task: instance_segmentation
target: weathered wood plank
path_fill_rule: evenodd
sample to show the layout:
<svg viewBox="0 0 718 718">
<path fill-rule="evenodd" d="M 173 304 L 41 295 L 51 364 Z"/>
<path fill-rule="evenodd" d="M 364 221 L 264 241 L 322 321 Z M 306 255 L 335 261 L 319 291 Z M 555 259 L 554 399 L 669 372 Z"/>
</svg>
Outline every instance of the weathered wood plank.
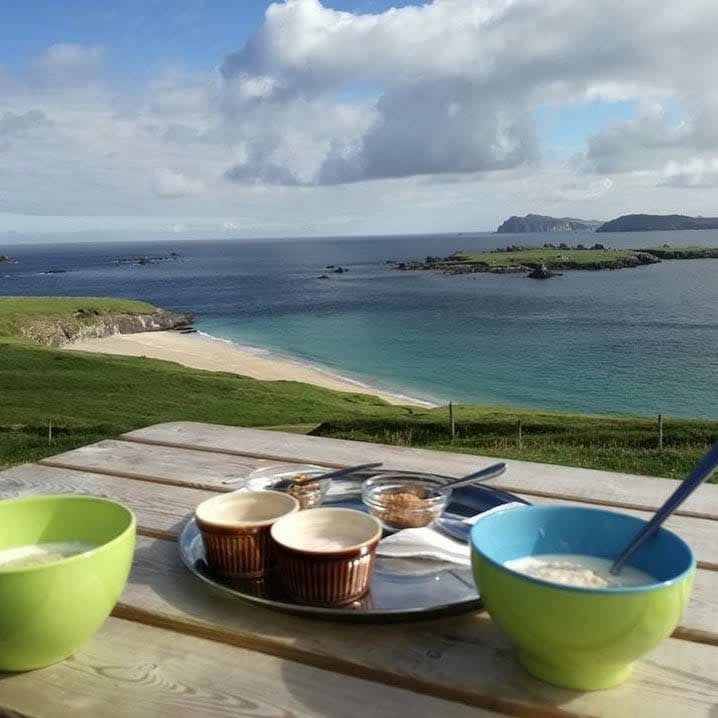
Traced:
<svg viewBox="0 0 718 718">
<path fill-rule="evenodd" d="M 16 711 L 33 718 L 55 718 L 61 715 L 92 718 L 174 718 L 178 716 L 255 716 L 259 717 L 330 716 L 395 718 L 398 706 L 410 715 L 458 718 L 488 718 L 496 713 L 288 661 L 224 644 L 116 618 L 110 618 L 93 640 L 71 659 L 41 671 L 14 675 L 0 674 L 0 704 L 6 707 L 6 716 Z"/>
<path fill-rule="evenodd" d="M 221 482 L 227 479 L 240 479 L 249 475 L 254 469 L 272 464 L 268 461 L 165 446 L 106 440 L 55 456 L 41 463 L 46 466 L 70 468 L 81 471 L 100 472 L 113 475 L 218 491 L 230 491 L 240 487 L 241 481 L 227 486 Z M 672 516 L 666 525 L 689 542 L 704 567 L 718 570 L 718 543 L 715 539 L 716 526 L 714 521 L 683 516 Z M 531 503 L 546 503 L 577 504 L 567 500 L 522 494 Z M 621 509 L 626 513 L 645 519 L 649 519 L 653 512 Z"/>
<path fill-rule="evenodd" d="M 106 440 L 59 455 L 42 462 L 46 466 L 60 467 L 172 484 L 218 491 L 231 491 L 241 486 L 241 481 L 228 485 L 221 483 L 227 479 L 241 479 L 260 466 L 271 465 L 268 461 L 164 446 L 139 444 L 130 442 Z M 715 525 L 709 520 L 678 516 L 669 518 L 667 526 L 685 538 L 694 549 L 703 568 L 718 570 L 718 545 L 713 536 Z M 578 504 L 573 502 L 524 494 L 524 498 L 534 503 Z M 651 516 L 651 512 L 622 509 L 625 513 L 647 519 Z"/>
<path fill-rule="evenodd" d="M 157 484 L 151 482 L 117 478 L 93 473 L 74 471 L 33 464 L 24 464 L 0 473 L 0 498 L 9 498 L 24 495 L 72 493 L 99 496 L 119 501 L 134 511 L 140 528 L 150 535 L 174 538 L 196 506 L 202 501 L 217 494 L 214 492 Z"/>
<path fill-rule="evenodd" d="M 156 425 L 124 434 L 122 438 L 133 441 L 161 444 L 269 459 L 321 464 L 330 467 L 340 467 L 368 460 L 383 461 L 388 468 L 429 471 L 459 477 L 498 459 L 494 458 L 424 450 L 252 429 L 188 422 L 176 422 Z M 675 482 L 664 479 L 512 460 L 508 460 L 509 468 L 506 474 L 486 483 L 499 488 L 541 496 L 554 497 L 635 509 L 656 510 L 676 487 Z M 718 520 L 718 485 L 704 485 L 697 490 L 679 510 L 680 514 Z"/>
<path fill-rule="evenodd" d="M 235 481 L 246 477 L 256 469 L 276 462 L 246 457 L 161 446 L 152 446 L 124 441 L 105 440 L 41 460 L 43 465 L 65 468 L 70 468 L 138 479 L 151 480 L 164 483 L 203 489 L 232 491 L 241 484 L 222 484 L 225 480 Z"/>
<path fill-rule="evenodd" d="M 217 493 L 208 491 L 157 484 L 147 481 L 111 477 L 94 473 L 55 468 L 41 465 L 27 464 L 0 473 L 0 499 L 29 494 L 54 493 L 75 493 L 102 496 L 119 501 L 132 509 L 137 517 L 139 530 L 143 535 L 174 539 L 199 502 Z M 676 635 L 683 638 L 718 643 L 718 571 L 699 570 L 690 604 Z M 704 520 L 676 517 L 671 519 L 671 528 L 682 534 L 682 527 L 674 524 L 687 523 L 691 535 L 686 537 L 697 551 L 705 551 L 715 558 L 714 522 Z"/>
<path fill-rule="evenodd" d="M 632 680 L 615 690 L 584 694 L 553 688 L 526 675 L 516 663 L 507 640 L 484 613 L 407 624 L 373 625 L 336 624 L 275 613 L 215 594 L 189 574 L 180 563 L 174 543 L 140 537 L 133 572 L 115 615 L 156 625 L 355 676 L 511 714 L 531 716 L 563 716 L 567 715 L 651 718 L 658 715 L 715 717 L 717 688 L 718 648 L 693 642 L 668 639 L 637 666 Z"/>
</svg>

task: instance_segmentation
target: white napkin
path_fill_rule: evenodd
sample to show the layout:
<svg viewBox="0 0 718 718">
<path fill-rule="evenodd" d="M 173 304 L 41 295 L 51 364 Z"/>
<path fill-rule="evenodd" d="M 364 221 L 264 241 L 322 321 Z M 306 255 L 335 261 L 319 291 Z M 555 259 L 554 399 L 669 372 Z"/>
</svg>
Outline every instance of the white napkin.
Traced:
<svg viewBox="0 0 718 718">
<path fill-rule="evenodd" d="M 470 548 L 468 543 L 451 538 L 441 531 L 428 527 L 401 530 L 384 538 L 378 545 L 377 554 L 381 556 L 397 558 L 419 558 L 445 561 L 466 567 L 470 567 Z M 465 519 L 463 523 L 473 525 L 487 516 L 493 514 L 523 506 L 524 504 L 517 502 L 509 502 Z"/>
</svg>

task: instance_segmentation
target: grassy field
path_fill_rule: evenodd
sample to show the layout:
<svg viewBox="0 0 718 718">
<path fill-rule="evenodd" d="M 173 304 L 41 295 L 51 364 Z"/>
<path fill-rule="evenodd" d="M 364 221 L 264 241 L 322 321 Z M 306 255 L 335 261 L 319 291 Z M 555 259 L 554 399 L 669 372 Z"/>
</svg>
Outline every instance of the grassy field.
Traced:
<svg viewBox="0 0 718 718">
<path fill-rule="evenodd" d="M 497 251 L 474 253 L 457 252 L 455 256 L 458 260 L 472 264 L 484 264 L 494 267 L 502 267 L 514 265 L 535 265 L 543 263 L 550 267 L 568 264 L 580 266 L 608 262 L 634 257 L 637 252 L 630 250 L 585 250 L 567 249 L 535 248 L 509 252 Z"/>
<path fill-rule="evenodd" d="M 34 460 L 147 425 L 165 421 L 188 420 L 247 426 L 267 426 L 328 436 L 647 474 L 676 478 L 682 476 L 713 441 L 718 440 L 718 422 L 666 419 L 664 450 L 657 450 L 655 419 L 587 416 L 538 411 L 471 406 L 456 408 L 457 438 L 451 443 L 446 410 L 391 406 L 381 399 L 361 394 L 342 393 L 293 382 L 265 382 L 230 374 L 199 371 L 156 360 L 102 355 L 51 349 L 8 335 L 9 327 L 19 327 L 24 321 L 42 316 L 41 303 L 45 301 L 49 314 L 61 313 L 59 307 L 75 312 L 78 301 L 90 308 L 94 300 L 72 300 L 68 305 L 52 300 L 29 299 L 26 312 L 21 300 L 0 300 L 0 432 L 0 469 L 19 462 Z M 522 447 L 517 442 L 517 420 L 522 420 Z M 4 307 L 14 307 L 13 320 L 2 314 Z M 117 302 L 116 311 L 131 311 L 126 302 Z M 53 442 L 48 444 L 48 422 L 53 424 Z M 135 311 L 147 311 L 147 305 L 135 305 Z"/>
</svg>

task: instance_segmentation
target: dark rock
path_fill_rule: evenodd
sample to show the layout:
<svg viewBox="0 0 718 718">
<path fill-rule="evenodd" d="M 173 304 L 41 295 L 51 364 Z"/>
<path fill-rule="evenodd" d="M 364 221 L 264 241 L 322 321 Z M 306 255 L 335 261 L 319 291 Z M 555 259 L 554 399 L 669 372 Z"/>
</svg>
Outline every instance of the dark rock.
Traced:
<svg viewBox="0 0 718 718">
<path fill-rule="evenodd" d="M 528 278 L 539 279 L 548 279 L 557 275 L 548 269 L 543 263 L 533 269 L 527 276 Z"/>
<path fill-rule="evenodd" d="M 334 269 L 335 267 L 336 266 L 332 264 L 330 265 L 326 265 L 325 269 Z"/>
<path fill-rule="evenodd" d="M 319 279 L 329 279 L 329 276 L 327 274 L 323 274 L 317 277 Z"/>
<path fill-rule="evenodd" d="M 46 275 L 67 273 L 70 270 L 64 269 L 51 269 L 43 272 L 42 274 Z"/>
<path fill-rule="evenodd" d="M 492 267 L 487 271 L 490 273 L 497 274 L 501 274 L 524 273 L 530 271 L 530 267 L 522 265 L 510 265 L 508 266 L 502 266 Z"/>
<path fill-rule="evenodd" d="M 334 273 L 342 274 L 348 271 L 347 269 L 343 268 L 340 266 L 333 270 Z"/>
</svg>

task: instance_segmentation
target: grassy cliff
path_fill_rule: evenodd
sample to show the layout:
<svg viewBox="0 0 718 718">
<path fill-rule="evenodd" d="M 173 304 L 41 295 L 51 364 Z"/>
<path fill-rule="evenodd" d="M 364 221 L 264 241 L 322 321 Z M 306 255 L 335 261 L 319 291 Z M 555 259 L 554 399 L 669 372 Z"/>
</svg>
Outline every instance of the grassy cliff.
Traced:
<svg viewBox="0 0 718 718">
<path fill-rule="evenodd" d="M 68 297 L 24 297 L 0 296 L 0 337 L 5 339 L 22 337 L 25 330 L 39 323 L 49 323 L 57 321 L 68 321 L 80 324 L 90 321 L 97 317 L 118 314 L 147 314 L 157 311 L 153 306 L 145 302 L 104 298 Z"/>
</svg>

